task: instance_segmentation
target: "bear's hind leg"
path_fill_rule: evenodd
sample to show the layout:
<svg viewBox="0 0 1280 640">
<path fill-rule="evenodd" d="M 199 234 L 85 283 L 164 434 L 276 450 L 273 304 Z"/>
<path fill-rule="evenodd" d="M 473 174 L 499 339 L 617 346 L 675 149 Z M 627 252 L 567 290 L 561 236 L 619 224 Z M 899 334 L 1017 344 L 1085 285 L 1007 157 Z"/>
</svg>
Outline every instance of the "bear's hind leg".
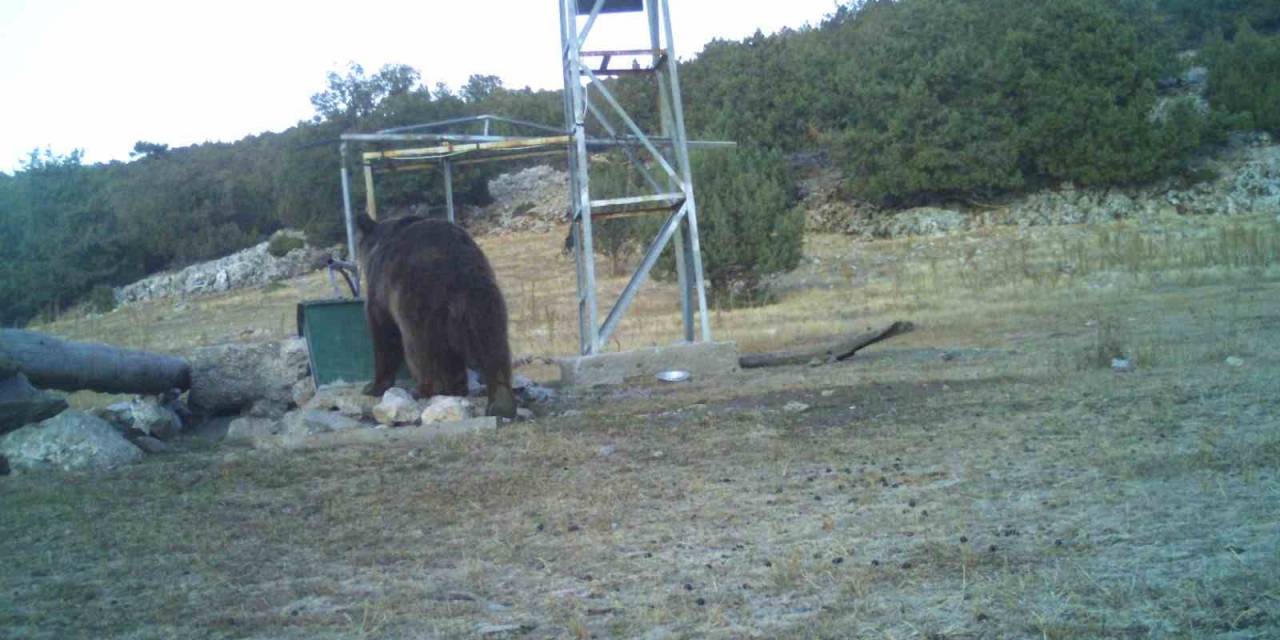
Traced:
<svg viewBox="0 0 1280 640">
<path fill-rule="evenodd" d="M 404 353 L 401 334 L 396 324 L 387 313 L 370 307 L 366 307 L 366 317 L 374 349 L 374 379 L 362 389 L 365 395 L 380 396 L 394 384 L 395 376 L 403 361 Z"/>
</svg>

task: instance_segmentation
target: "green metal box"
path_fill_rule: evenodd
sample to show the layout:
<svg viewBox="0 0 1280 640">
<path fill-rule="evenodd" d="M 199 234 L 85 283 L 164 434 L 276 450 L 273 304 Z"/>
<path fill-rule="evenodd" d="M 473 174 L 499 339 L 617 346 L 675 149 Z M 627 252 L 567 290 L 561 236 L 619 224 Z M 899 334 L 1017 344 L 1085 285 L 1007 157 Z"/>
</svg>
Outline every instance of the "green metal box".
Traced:
<svg viewBox="0 0 1280 640">
<path fill-rule="evenodd" d="M 305 338 L 309 351 L 311 371 L 317 386 L 338 382 L 363 383 L 373 378 L 373 347 L 364 312 L 363 299 L 330 299 L 305 301 L 297 305 L 297 320 L 299 335 Z M 403 365 L 396 378 L 405 382 L 413 379 Z"/>
</svg>

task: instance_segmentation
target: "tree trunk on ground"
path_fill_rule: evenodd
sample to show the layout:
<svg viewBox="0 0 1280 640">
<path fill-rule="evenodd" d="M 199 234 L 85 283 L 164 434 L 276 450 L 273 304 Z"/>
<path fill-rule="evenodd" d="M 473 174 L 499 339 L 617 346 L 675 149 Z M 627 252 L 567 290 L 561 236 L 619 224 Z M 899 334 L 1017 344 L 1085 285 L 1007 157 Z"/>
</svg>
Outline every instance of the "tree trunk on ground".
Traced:
<svg viewBox="0 0 1280 640">
<path fill-rule="evenodd" d="M 70 391 L 85 390 L 113 393 L 158 394 L 174 389 L 187 389 L 190 385 L 190 367 L 185 360 L 175 357 L 119 348 L 101 344 L 70 342 L 35 332 L 18 330 L 0 330 L 0 361 L 7 359 L 17 364 L 18 369 L 37 387 Z"/>
<path fill-rule="evenodd" d="M 885 329 L 867 332 L 838 342 L 803 350 L 747 354 L 740 357 L 739 364 L 741 368 L 758 368 L 762 367 L 806 364 L 816 359 L 822 361 L 843 360 L 854 355 L 857 351 L 870 345 L 914 330 L 914 325 L 907 321 L 896 321 Z"/>
</svg>

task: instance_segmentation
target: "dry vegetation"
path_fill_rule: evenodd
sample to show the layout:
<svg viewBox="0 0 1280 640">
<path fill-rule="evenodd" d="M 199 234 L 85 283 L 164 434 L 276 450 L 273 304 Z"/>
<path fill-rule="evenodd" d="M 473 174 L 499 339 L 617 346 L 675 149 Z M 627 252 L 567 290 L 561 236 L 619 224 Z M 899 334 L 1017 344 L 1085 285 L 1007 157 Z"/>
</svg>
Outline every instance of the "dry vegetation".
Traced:
<svg viewBox="0 0 1280 640">
<path fill-rule="evenodd" d="M 174 452 L 110 474 L 0 478 L 0 636 L 49 638 L 818 637 L 927 638 L 1263 638 L 1280 636 L 1280 224 L 1272 217 L 1170 220 L 1161 225 L 989 230 L 943 238 L 856 243 L 835 235 L 810 237 L 802 269 L 779 280 L 780 305 L 715 314 L 716 337 L 735 339 L 747 350 L 784 348 L 904 317 L 921 328 L 838 365 L 756 371 L 679 386 L 635 386 L 563 398 L 536 421 L 418 449 L 356 449 L 285 454 L 223 448 L 192 439 Z M 189 302 L 145 305 L 45 327 L 61 334 L 172 352 L 256 330 L 255 338 L 291 332 L 295 301 L 324 294 L 328 284 L 319 275 L 263 290 Z M 571 272 L 553 233 L 486 240 L 510 300 L 517 353 L 568 353 L 575 343 Z M 670 287 L 651 283 L 618 337 L 622 347 L 673 341 L 679 316 Z M 1137 364 L 1133 373 L 1112 372 L 1110 359 L 1124 354 Z M 811 405 L 801 413 L 782 409 L 791 400 Z"/>
</svg>

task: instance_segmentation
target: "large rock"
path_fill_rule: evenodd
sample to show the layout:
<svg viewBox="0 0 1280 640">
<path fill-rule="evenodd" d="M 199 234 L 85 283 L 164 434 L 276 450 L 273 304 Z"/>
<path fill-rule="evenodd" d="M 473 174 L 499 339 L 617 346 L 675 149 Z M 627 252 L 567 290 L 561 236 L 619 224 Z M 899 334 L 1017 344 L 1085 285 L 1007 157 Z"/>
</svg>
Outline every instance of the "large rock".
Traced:
<svg viewBox="0 0 1280 640">
<path fill-rule="evenodd" d="M 421 412 L 420 420 L 423 425 L 442 422 L 452 422 L 470 419 L 479 415 L 476 405 L 468 398 L 449 396 L 436 396 L 431 398 L 427 405 Z"/>
<path fill-rule="evenodd" d="M 42 422 L 21 428 L 0 438 L 0 455 L 7 458 L 12 469 L 18 471 L 61 470 L 89 470 L 110 468 L 134 462 L 144 457 L 143 451 L 131 443 L 115 428 L 101 419 L 79 411 L 69 410 Z"/>
<path fill-rule="evenodd" d="M 115 403 L 95 412 L 97 416 L 118 428 L 127 435 L 147 436 L 163 440 L 178 434 L 182 430 L 183 423 L 177 413 L 167 407 L 142 399 L 135 399 L 127 402 Z"/>
<path fill-rule="evenodd" d="M 63 397 L 54 393 L 33 387 L 22 373 L 14 373 L 6 378 L 0 378 L 0 434 L 55 416 L 66 409 L 68 405 Z"/>
<path fill-rule="evenodd" d="M 337 412 L 312 410 L 296 410 L 288 413 L 281 421 L 280 435 L 291 437 L 300 437 L 359 428 L 363 425 L 357 420 Z"/>
<path fill-rule="evenodd" d="M 293 386 L 308 375 L 309 365 L 305 341 L 299 337 L 280 341 L 218 345 L 195 349 L 190 359 L 192 384 L 188 402 L 192 408 L 210 414 L 238 412 L 263 399 L 285 404 L 291 404 Z"/>
<path fill-rule="evenodd" d="M 336 385 L 325 385 L 316 390 L 311 399 L 301 406 L 305 409 L 320 411 L 336 411 L 345 416 L 356 419 L 368 419 L 373 417 L 373 408 L 379 402 L 379 398 L 365 395 L 360 385 Z"/>
<path fill-rule="evenodd" d="M 422 408 L 409 392 L 397 387 L 392 387 L 384 393 L 379 403 L 373 407 L 372 412 L 373 417 L 378 423 L 386 425 L 406 424 L 417 422 L 422 412 Z"/>
</svg>

